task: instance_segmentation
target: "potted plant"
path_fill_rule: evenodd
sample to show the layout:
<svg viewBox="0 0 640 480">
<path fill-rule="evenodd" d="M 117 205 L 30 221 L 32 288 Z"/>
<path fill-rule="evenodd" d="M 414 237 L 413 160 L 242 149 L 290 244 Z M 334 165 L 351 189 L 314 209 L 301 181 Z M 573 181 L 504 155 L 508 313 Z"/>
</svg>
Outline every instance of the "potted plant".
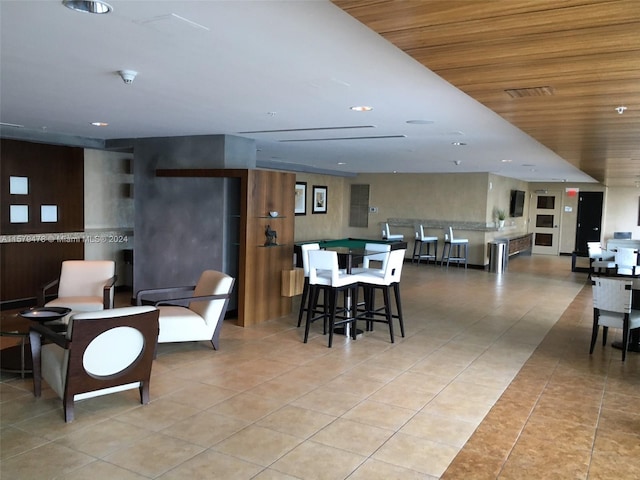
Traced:
<svg viewBox="0 0 640 480">
<path fill-rule="evenodd" d="M 506 211 L 502 209 L 496 209 L 496 214 L 498 221 L 499 228 L 503 228 L 504 226 L 505 221 L 506 217 Z"/>
</svg>

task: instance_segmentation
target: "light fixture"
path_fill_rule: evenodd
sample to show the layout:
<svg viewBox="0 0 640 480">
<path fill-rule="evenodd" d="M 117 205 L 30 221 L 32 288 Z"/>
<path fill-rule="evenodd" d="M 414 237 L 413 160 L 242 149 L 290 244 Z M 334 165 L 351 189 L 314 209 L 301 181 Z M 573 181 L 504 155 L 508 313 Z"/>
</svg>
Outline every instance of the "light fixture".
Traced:
<svg viewBox="0 0 640 480">
<path fill-rule="evenodd" d="M 510 159 L 502 159 L 501 162 L 504 163 L 510 163 L 513 161 Z"/>
<path fill-rule="evenodd" d="M 627 107 L 625 106 L 619 106 L 614 109 L 616 110 L 618 114 L 623 114 L 627 109 Z"/>
<path fill-rule="evenodd" d="M 102 1 L 96 0 L 91 1 L 91 0 L 86 1 L 76 0 L 63 0 L 62 3 L 64 6 L 72 10 L 85 13 L 100 14 L 104 14 L 109 13 L 114 9 L 107 3 Z"/>
<path fill-rule="evenodd" d="M 462 163 L 460 160 L 455 160 L 453 163 L 458 166 Z"/>
<path fill-rule="evenodd" d="M 373 109 L 374 108 L 370 106 L 366 106 L 362 105 L 364 106 L 354 106 L 350 107 L 351 110 L 361 112 L 372 111 Z"/>
<path fill-rule="evenodd" d="M 407 120 L 406 123 L 409 124 L 424 125 L 433 124 L 436 122 L 429 120 L 425 120 L 415 119 L 413 120 Z"/>
<path fill-rule="evenodd" d="M 104 127 L 108 126 L 108 123 L 104 122 L 91 122 L 92 127 L 93 126 L 100 127 Z"/>
<path fill-rule="evenodd" d="M 451 144 L 455 146 L 463 146 L 467 145 L 466 143 L 462 142 L 452 142 Z"/>
</svg>

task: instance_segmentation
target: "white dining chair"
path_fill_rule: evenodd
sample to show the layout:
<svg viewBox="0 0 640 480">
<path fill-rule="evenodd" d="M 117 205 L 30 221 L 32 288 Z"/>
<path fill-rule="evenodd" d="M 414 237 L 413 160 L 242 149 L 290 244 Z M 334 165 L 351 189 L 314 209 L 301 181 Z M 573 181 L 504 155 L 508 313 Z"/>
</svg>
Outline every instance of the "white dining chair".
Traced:
<svg viewBox="0 0 640 480">
<path fill-rule="evenodd" d="M 622 345 L 622 362 L 626 359 L 630 330 L 640 327 L 640 311 L 632 309 L 632 290 L 633 280 L 615 277 L 594 277 L 592 281 L 593 303 L 594 309 L 592 335 L 589 354 L 593 353 L 597 338 L 599 327 L 603 326 L 603 346 L 605 346 L 609 327 L 621 329 L 623 334 Z"/>
<path fill-rule="evenodd" d="M 633 248 L 617 248 L 614 257 L 615 268 L 617 274 L 626 275 L 635 275 L 636 273 L 638 262 L 638 251 Z"/>
<path fill-rule="evenodd" d="M 311 324 L 317 320 L 323 320 L 323 332 L 329 331 L 328 348 L 332 347 L 335 325 L 345 325 L 345 331 L 350 331 L 354 340 L 356 339 L 355 317 L 351 309 L 352 305 L 357 305 L 357 288 L 361 274 L 348 274 L 339 268 L 337 252 L 324 250 L 310 250 L 309 255 L 309 302 L 303 343 L 307 343 Z M 317 304 L 318 294 L 321 289 L 324 294 L 324 309 L 318 310 Z M 345 306 L 339 310 L 337 306 L 339 292 L 345 293 Z"/>
<path fill-rule="evenodd" d="M 398 318 L 402 337 L 405 336 L 404 326 L 399 287 L 401 278 L 402 268 L 404 263 L 405 249 L 399 249 L 390 251 L 388 260 L 383 272 L 378 272 L 374 271 L 363 273 L 360 283 L 364 290 L 364 310 L 358 312 L 357 317 L 365 320 L 367 331 L 372 331 L 374 322 L 379 322 L 388 324 L 390 339 L 391 343 L 394 343 L 393 319 Z M 375 302 L 375 294 L 377 290 L 382 290 L 384 305 L 376 309 Z M 392 292 L 395 298 L 396 314 L 393 313 L 391 297 Z"/>
</svg>

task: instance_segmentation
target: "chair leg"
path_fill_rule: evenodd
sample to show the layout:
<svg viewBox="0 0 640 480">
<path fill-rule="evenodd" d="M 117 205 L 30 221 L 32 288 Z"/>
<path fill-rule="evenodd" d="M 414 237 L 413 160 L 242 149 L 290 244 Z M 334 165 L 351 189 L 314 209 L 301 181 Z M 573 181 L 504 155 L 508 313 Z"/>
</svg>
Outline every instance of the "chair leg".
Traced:
<svg viewBox="0 0 640 480">
<path fill-rule="evenodd" d="M 390 342 L 394 344 L 393 320 L 391 310 L 390 291 L 390 287 L 383 288 L 383 294 L 385 307 L 385 316 L 389 326 Z"/>
<path fill-rule="evenodd" d="M 351 323 L 351 327 L 352 339 L 355 341 L 357 338 L 357 319 L 358 289 L 357 285 L 352 288 L 352 304 L 353 308 L 350 314 L 352 317 Z"/>
<path fill-rule="evenodd" d="M 606 346 L 607 335 L 608 333 L 608 328 L 607 326 L 603 326 L 603 346 Z"/>
<path fill-rule="evenodd" d="M 365 331 L 373 331 L 373 323 L 372 319 L 374 314 L 375 308 L 375 289 L 372 287 L 365 287 L 365 293 L 364 291 L 365 299 L 365 308 L 366 324 Z"/>
<path fill-rule="evenodd" d="M 417 260 L 418 265 L 420 262 L 420 253 L 422 249 L 422 242 L 419 240 L 415 240 L 414 245 L 412 257 L 412 263 L 413 263 Z M 416 254 L 416 251 L 419 244 L 420 248 L 418 251 L 418 254 Z"/>
<path fill-rule="evenodd" d="M 591 339 L 590 349 L 589 353 L 592 354 L 597 340 L 598 331 L 599 327 L 598 322 L 598 313 L 597 309 L 594 309 L 593 320 L 592 336 Z"/>
<path fill-rule="evenodd" d="M 69 423 L 74 420 L 74 402 L 73 395 L 67 396 L 67 393 L 65 392 L 63 403 L 65 422 Z"/>
<path fill-rule="evenodd" d="M 628 348 L 629 334 L 629 314 L 625 314 L 623 322 L 623 333 L 622 356 L 622 361 L 624 362 L 626 358 L 626 353 Z"/>
<path fill-rule="evenodd" d="M 404 339 L 405 335 L 403 317 L 399 287 L 399 283 L 394 283 L 394 294 L 396 302 L 397 316 L 399 323 L 401 331 L 401 335 Z"/>
<path fill-rule="evenodd" d="M 333 336 L 335 327 L 335 321 L 337 306 L 338 297 L 337 293 L 338 293 L 337 289 L 332 289 L 330 294 L 329 309 L 329 333 L 328 348 L 332 347 Z"/>
<path fill-rule="evenodd" d="M 303 289 L 299 311 L 297 327 L 300 327 L 303 315 L 307 308 L 308 308 L 307 301 L 309 290 L 309 280 L 307 276 L 304 279 Z"/>
<path fill-rule="evenodd" d="M 464 268 L 467 269 L 467 265 L 468 249 L 468 245 L 466 242 L 464 245 Z"/>
<path fill-rule="evenodd" d="M 309 307 L 307 310 L 307 317 L 305 326 L 304 343 L 307 343 L 308 339 L 309 331 L 312 320 L 312 312 L 315 308 L 313 302 L 317 300 L 317 287 L 313 286 L 309 290 L 308 295 L 309 293 Z"/>
<path fill-rule="evenodd" d="M 139 387 L 140 396 L 141 404 L 148 404 L 150 400 L 149 389 L 149 380 L 140 383 L 142 384 Z"/>
</svg>

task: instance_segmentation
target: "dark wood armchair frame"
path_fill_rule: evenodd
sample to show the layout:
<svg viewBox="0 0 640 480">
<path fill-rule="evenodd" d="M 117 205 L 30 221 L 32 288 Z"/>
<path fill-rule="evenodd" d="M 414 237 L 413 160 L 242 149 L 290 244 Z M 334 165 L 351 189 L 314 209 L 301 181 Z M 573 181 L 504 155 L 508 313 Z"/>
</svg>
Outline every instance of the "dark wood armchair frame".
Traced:
<svg viewBox="0 0 640 480">
<path fill-rule="evenodd" d="M 139 389 L 142 404 L 149 403 L 149 385 L 152 365 L 159 331 L 158 310 L 148 312 L 117 317 L 76 320 L 72 319 L 73 324 L 71 338 L 67 339 L 65 334 L 57 333 L 47 326 L 34 322 L 30 329 L 30 340 L 32 353 L 33 367 L 34 396 L 41 397 L 41 349 L 43 340 L 48 340 L 69 351 L 69 358 L 64 389 L 63 404 L 65 422 L 71 422 L 74 418 L 74 395 L 141 381 Z M 108 376 L 98 376 L 87 373 L 83 366 L 83 357 L 86 349 L 97 336 L 116 327 L 130 327 L 140 331 L 144 338 L 143 348 L 139 356 L 124 370 Z"/>
<path fill-rule="evenodd" d="M 117 275 L 112 276 L 103 287 L 103 305 L 104 309 L 109 309 L 113 308 L 114 296 L 114 287 L 117 279 Z M 38 292 L 37 301 L 37 306 L 44 306 L 46 302 L 46 292 L 55 286 L 59 284 L 59 278 L 48 282 L 41 286 Z"/>
<path fill-rule="evenodd" d="M 190 302 L 218 300 L 226 299 L 212 337 L 210 341 L 214 350 L 218 350 L 219 346 L 219 337 L 228 305 L 235 282 L 233 279 L 229 293 L 225 294 L 221 294 L 200 296 L 178 297 L 159 300 L 152 302 L 145 302 L 143 297 L 150 294 L 155 295 L 194 291 L 196 287 L 195 285 L 189 286 L 160 288 L 148 289 L 138 291 L 136 297 L 136 305 L 152 304 L 157 307 L 160 306 L 176 306 L 187 307 Z"/>
</svg>

